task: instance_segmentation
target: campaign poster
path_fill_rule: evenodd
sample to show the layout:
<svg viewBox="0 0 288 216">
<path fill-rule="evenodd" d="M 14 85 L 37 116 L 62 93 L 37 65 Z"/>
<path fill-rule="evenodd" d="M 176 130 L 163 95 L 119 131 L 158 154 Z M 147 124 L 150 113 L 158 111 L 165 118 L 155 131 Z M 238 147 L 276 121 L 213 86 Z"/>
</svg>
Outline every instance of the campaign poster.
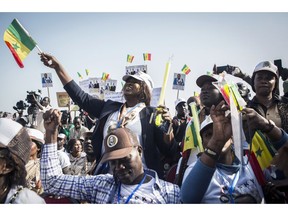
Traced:
<svg viewBox="0 0 288 216">
<path fill-rule="evenodd" d="M 53 73 L 41 73 L 41 76 L 42 88 L 49 87 L 53 87 L 52 74 Z"/>
<path fill-rule="evenodd" d="M 185 81 L 186 75 L 183 73 L 174 73 L 173 84 L 173 85 L 172 89 L 183 90 L 184 90 L 185 85 Z"/>
</svg>

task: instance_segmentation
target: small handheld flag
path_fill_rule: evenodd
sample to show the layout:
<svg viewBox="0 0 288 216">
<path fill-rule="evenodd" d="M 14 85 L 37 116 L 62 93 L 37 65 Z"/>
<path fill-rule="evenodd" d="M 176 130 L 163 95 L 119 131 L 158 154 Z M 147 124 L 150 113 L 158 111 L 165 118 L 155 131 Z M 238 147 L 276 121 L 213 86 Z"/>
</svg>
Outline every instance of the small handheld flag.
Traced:
<svg viewBox="0 0 288 216">
<path fill-rule="evenodd" d="M 143 53 L 143 57 L 144 61 L 151 61 L 151 53 Z"/>
<path fill-rule="evenodd" d="M 127 62 L 132 63 L 134 59 L 134 56 L 128 54 L 127 57 Z"/>
<path fill-rule="evenodd" d="M 181 71 L 187 75 L 191 72 L 191 69 L 185 64 L 182 69 Z"/>
<path fill-rule="evenodd" d="M 77 73 L 80 79 L 83 79 L 82 75 L 78 72 Z"/>
<path fill-rule="evenodd" d="M 88 75 L 89 77 L 90 71 L 87 69 L 85 69 L 87 77 Z"/>
<path fill-rule="evenodd" d="M 14 19 L 7 29 L 4 33 L 4 37 L 3 38 L 6 44 L 12 53 L 13 56 L 20 68 L 24 67 L 23 61 L 34 48 L 36 46 L 39 51 L 42 52 L 25 28 L 23 27 L 17 19 Z"/>
<path fill-rule="evenodd" d="M 104 73 L 103 71 L 102 76 L 102 80 L 105 81 L 109 78 L 109 74 L 108 73 Z"/>
</svg>

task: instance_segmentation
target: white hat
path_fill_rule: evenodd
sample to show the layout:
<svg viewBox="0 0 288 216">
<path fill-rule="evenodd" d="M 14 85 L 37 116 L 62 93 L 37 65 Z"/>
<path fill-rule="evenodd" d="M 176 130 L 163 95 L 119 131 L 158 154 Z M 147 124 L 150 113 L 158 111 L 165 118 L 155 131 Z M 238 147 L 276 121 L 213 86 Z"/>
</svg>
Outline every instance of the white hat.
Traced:
<svg viewBox="0 0 288 216">
<path fill-rule="evenodd" d="M 43 132 L 42 132 L 39 130 L 31 128 L 27 128 L 28 135 L 29 135 L 32 140 L 35 140 L 41 143 L 42 144 L 44 144 L 45 140 L 44 142 L 44 136 Z"/>
<path fill-rule="evenodd" d="M 30 156 L 31 144 L 31 140 L 26 129 L 20 124 L 10 119 L 4 118 L 0 118 L 0 148 L 6 148 L 13 154 L 20 158 L 24 163 L 25 165 L 28 161 Z"/>
<path fill-rule="evenodd" d="M 183 102 L 186 103 L 186 100 L 182 98 L 178 98 L 175 102 L 175 106 L 176 108 L 178 104 Z"/>
<path fill-rule="evenodd" d="M 252 75 L 251 82 L 252 89 L 255 93 L 254 82 L 255 76 L 257 72 L 262 71 L 267 71 L 273 73 L 276 77 L 276 81 L 277 81 L 279 77 L 278 73 L 278 69 L 276 65 L 275 65 L 270 61 L 263 61 L 259 63 L 256 66 Z M 278 84 L 276 84 L 275 87 L 275 89 L 277 85 L 278 87 Z"/>
<path fill-rule="evenodd" d="M 213 121 L 210 115 L 208 115 L 201 124 L 200 127 L 200 135 L 202 131 L 203 132 L 204 129 L 208 126 L 214 123 L 213 122 Z"/>
<path fill-rule="evenodd" d="M 277 73 L 278 69 L 276 65 L 275 65 L 270 61 L 265 61 L 261 62 L 258 64 L 256 66 L 253 73 L 255 73 L 261 71 L 269 71 L 273 73 L 278 79 L 278 71 Z"/>
<path fill-rule="evenodd" d="M 140 71 L 133 74 L 128 74 L 124 75 L 122 79 L 124 81 L 128 81 L 126 80 L 130 77 L 134 77 L 132 78 L 142 81 L 144 81 L 147 85 L 150 91 L 152 92 L 152 90 L 154 86 L 153 80 L 152 79 L 148 74 L 141 71 Z"/>
<path fill-rule="evenodd" d="M 57 137 L 63 139 L 67 138 L 65 137 L 67 136 L 63 133 L 59 133 Z"/>
</svg>

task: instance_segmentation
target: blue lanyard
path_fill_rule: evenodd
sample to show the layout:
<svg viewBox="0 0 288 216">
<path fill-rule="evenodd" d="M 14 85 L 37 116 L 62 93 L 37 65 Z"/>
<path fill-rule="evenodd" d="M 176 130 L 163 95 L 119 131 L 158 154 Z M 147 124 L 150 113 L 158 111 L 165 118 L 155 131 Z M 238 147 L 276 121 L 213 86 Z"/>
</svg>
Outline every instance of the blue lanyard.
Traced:
<svg viewBox="0 0 288 216">
<path fill-rule="evenodd" d="M 241 168 L 235 175 L 232 181 L 232 182 L 228 188 L 228 191 L 230 199 L 230 203 L 234 203 L 234 199 L 232 195 L 234 191 L 236 185 L 239 179 L 240 174 L 241 170 Z M 225 181 L 224 174 L 218 169 L 220 175 L 223 181 L 224 183 Z"/>
<path fill-rule="evenodd" d="M 130 200 L 134 194 L 139 188 L 143 183 L 144 182 L 146 178 L 146 173 L 143 178 L 139 184 L 137 186 L 128 197 L 126 201 L 125 202 L 126 205 Z M 120 201 L 120 196 L 121 186 L 121 182 L 119 185 L 118 192 L 117 202 L 119 205 Z"/>
</svg>

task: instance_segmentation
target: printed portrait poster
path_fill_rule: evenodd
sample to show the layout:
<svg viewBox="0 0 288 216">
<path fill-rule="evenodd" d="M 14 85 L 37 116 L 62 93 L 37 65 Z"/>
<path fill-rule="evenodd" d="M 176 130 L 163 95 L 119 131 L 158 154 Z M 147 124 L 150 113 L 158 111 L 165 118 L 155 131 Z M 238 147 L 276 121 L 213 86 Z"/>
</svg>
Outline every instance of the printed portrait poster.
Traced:
<svg viewBox="0 0 288 216">
<path fill-rule="evenodd" d="M 110 91 L 114 92 L 116 91 L 117 81 L 117 80 L 108 79 L 107 81 L 106 79 L 105 88 L 105 93 L 108 92 L 112 92 Z"/>
<path fill-rule="evenodd" d="M 126 66 L 125 69 L 125 74 L 132 74 L 132 75 L 140 71 L 145 72 L 143 73 L 147 73 L 147 65 L 135 65 L 133 66 Z"/>
<path fill-rule="evenodd" d="M 70 98 L 67 92 L 56 92 L 57 101 L 58 103 L 58 107 L 68 107 L 70 103 Z"/>
<path fill-rule="evenodd" d="M 185 81 L 186 75 L 183 73 L 174 73 L 173 84 L 173 85 L 172 89 L 183 90 L 184 90 L 185 85 Z"/>
<path fill-rule="evenodd" d="M 53 87 L 52 77 L 52 73 L 41 73 L 42 88 L 47 87 Z"/>
</svg>

